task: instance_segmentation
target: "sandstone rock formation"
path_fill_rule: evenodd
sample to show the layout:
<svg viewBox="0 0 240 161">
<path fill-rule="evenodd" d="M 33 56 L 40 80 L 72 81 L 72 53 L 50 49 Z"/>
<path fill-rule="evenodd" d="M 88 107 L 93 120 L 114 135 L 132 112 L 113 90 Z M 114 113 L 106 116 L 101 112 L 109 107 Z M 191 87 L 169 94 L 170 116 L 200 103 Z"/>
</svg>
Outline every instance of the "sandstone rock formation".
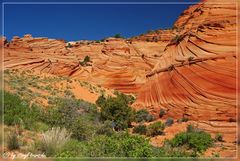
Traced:
<svg viewBox="0 0 240 161">
<path fill-rule="evenodd" d="M 4 46 L 4 69 L 10 69 L 33 70 L 40 73 L 47 73 L 62 76 L 67 76 L 82 80 L 86 80 L 105 87 L 118 90 L 127 93 L 133 93 L 137 95 L 137 100 L 133 106 L 135 109 L 145 108 L 158 117 L 160 109 L 164 109 L 167 112 L 164 118 L 171 117 L 175 119 L 186 117 L 198 123 L 199 128 L 203 129 L 212 133 L 221 132 L 226 136 L 226 140 L 232 145 L 236 145 L 236 126 L 237 92 L 237 68 L 238 61 L 236 47 L 237 24 L 236 1 L 234 0 L 227 1 L 219 0 L 206 0 L 190 7 L 181 14 L 175 23 L 173 28 L 168 30 L 158 30 L 128 39 L 114 38 L 109 38 L 102 42 L 88 41 L 66 42 L 62 40 L 58 40 L 45 38 L 34 38 L 30 35 L 25 35 L 23 38 L 15 37 L 9 42 L 5 41 Z M 88 55 L 91 60 L 90 65 L 83 66 L 79 63 Z"/>
<path fill-rule="evenodd" d="M 215 1 L 204 1 L 197 5 L 192 6 L 188 9 L 179 17 L 174 26 L 176 26 L 177 34 L 167 46 L 155 66 L 147 75 L 147 82 L 143 85 L 138 94 L 137 100 L 134 106 L 137 108 L 146 108 L 158 117 L 160 109 L 164 109 L 166 112 L 165 118 L 170 117 L 177 119 L 186 117 L 197 122 L 199 128 L 212 133 L 222 132 L 226 138 L 234 150 L 224 156 L 234 156 L 236 153 L 236 139 L 237 95 L 237 70 L 238 65 L 236 37 L 237 33 L 236 26 L 236 1 Z"/>
<path fill-rule="evenodd" d="M 136 93 L 140 86 L 145 83 L 146 77 L 145 78 L 146 71 L 150 71 L 156 62 L 156 59 L 164 49 L 167 43 L 162 43 L 162 41 L 154 42 L 136 41 L 134 40 L 130 41 L 119 38 L 111 38 L 107 39 L 103 42 L 98 43 L 93 41 L 83 42 L 81 41 L 73 43 L 74 42 L 67 43 L 62 40 L 58 40 L 45 38 L 34 38 L 29 35 L 25 35 L 23 38 L 15 37 L 8 43 L 4 46 L 4 65 L 5 69 L 17 68 L 22 70 L 26 69 L 53 74 L 61 76 L 66 76 L 75 77 L 82 80 L 90 81 L 103 86 L 127 92 Z M 88 55 L 92 61 L 91 66 L 81 66 L 79 62 L 83 60 L 86 55 Z"/>
<path fill-rule="evenodd" d="M 195 120 L 223 120 L 227 121 L 230 119 L 236 120 L 236 65 L 238 60 L 236 57 L 236 7 L 235 3 L 222 4 L 205 2 L 190 8 L 184 12 L 182 16 L 176 21 L 175 26 L 181 29 L 178 34 L 167 46 L 152 71 L 147 74 L 148 80 L 139 93 L 138 99 L 136 104 L 141 104 L 148 107 L 152 105 L 157 113 L 162 108 L 168 110 L 168 115 L 176 118 L 185 115 Z"/>
</svg>

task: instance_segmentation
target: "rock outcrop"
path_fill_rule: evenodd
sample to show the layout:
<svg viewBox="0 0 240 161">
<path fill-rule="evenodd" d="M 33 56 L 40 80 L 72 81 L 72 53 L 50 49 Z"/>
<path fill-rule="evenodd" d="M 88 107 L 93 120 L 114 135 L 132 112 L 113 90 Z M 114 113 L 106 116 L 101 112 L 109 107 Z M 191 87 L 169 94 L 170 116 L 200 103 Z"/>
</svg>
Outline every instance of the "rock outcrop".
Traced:
<svg viewBox="0 0 240 161">
<path fill-rule="evenodd" d="M 67 43 L 65 41 L 45 38 L 34 38 L 28 34 L 22 38 L 14 37 L 9 43 L 5 44 L 4 55 L 4 67 L 7 69 L 15 68 L 23 70 L 31 70 L 63 76 L 75 77 L 84 80 L 90 81 L 103 86 L 119 90 L 128 93 L 136 93 L 141 85 L 145 83 L 146 79 L 145 75 L 148 70 L 149 73 L 156 62 L 156 59 L 164 49 L 167 43 L 162 44 L 160 40 L 159 42 L 130 41 L 119 38 L 107 38 L 104 42 L 84 41 L 71 42 Z M 91 65 L 85 66 L 81 66 L 80 62 L 84 59 L 85 56 L 89 56 L 91 60 Z"/>
<path fill-rule="evenodd" d="M 184 12 L 182 16 L 176 21 L 175 26 L 179 29 L 179 33 L 167 46 L 151 72 L 146 75 L 148 80 L 139 93 L 136 105 L 138 104 L 147 107 L 153 107 L 154 112 L 159 113 L 161 108 L 165 109 L 170 117 L 179 118 L 186 116 L 196 120 L 215 120 L 228 121 L 229 119 L 236 120 L 236 67 L 238 59 L 236 57 L 236 6 L 234 2 L 225 4 L 221 4 L 217 3 L 204 2 L 190 8 Z"/>
<path fill-rule="evenodd" d="M 146 74 L 147 80 L 140 90 L 136 101 L 134 107 L 138 109 L 142 108 L 146 108 L 158 117 L 161 109 L 165 110 L 166 114 L 163 118 L 171 117 L 175 119 L 179 119 L 186 117 L 197 122 L 200 129 L 213 133 L 221 132 L 227 139 L 233 149 L 230 154 L 223 154 L 226 156 L 233 156 L 236 154 L 237 104 L 237 78 L 237 68 L 239 61 L 237 54 L 237 29 L 236 22 L 237 18 L 236 9 L 236 1 L 222 1 L 216 0 L 214 1 L 204 1 L 187 9 L 178 19 L 175 24 L 177 34 L 168 44 L 152 70 Z"/>
</svg>

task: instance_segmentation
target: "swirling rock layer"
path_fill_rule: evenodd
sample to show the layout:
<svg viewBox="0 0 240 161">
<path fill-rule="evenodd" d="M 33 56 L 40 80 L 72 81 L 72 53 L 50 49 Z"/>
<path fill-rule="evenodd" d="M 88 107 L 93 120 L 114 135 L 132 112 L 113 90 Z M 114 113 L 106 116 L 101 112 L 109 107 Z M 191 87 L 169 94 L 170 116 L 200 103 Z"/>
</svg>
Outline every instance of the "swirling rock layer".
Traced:
<svg viewBox="0 0 240 161">
<path fill-rule="evenodd" d="M 169 30 L 159 30 L 138 36 L 127 40 L 119 38 L 109 38 L 103 42 L 87 41 L 82 41 L 66 43 L 65 41 L 45 38 L 34 38 L 30 35 L 25 35 L 23 38 L 15 37 L 8 43 L 4 38 L 0 46 L 4 46 L 4 69 L 33 70 L 40 73 L 47 73 L 56 75 L 73 77 L 77 79 L 85 80 L 109 88 L 119 90 L 126 93 L 135 93 L 137 96 L 137 100 L 133 106 L 135 109 L 145 108 L 158 117 L 160 109 L 164 109 L 167 112 L 163 119 L 171 117 L 175 120 L 181 118 L 186 117 L 198 123 L 199 128 L 208 131 L 213 134 L 219 132 L 223 133 L 226 138 L 227 143 L 231 144 L 230 151 L 236 144 L 236 129 L 237 92 L 237 69 L 238 63 L 236 38 L 237 32 L 237 9 L 235 0 L 226 1 L 222 0 L 203 1 L 190 7 L 182 13 L 175 23 L 173 29 Z M 83 67 L 80 63 L 86 55 L 90 56 L 91 62 Z M 232 152 L 222 156 L 234 156 L 237 150 L 233 148 Z"/>
<path fill-rule="evenodd" d="M 156 62 L 156 58 L 159 57 L 159 53 L 164 50 L 167 43 L 161 41 L 157 42 L 153 42 L 137 41 L 133 40 L 129 41 L 118 38 L 109 38 L 103 42 L 97 43 L 93 41 L 81 41 L 68 44 L 62 40 L 58 40 L 45 38 L 34 38 L 29 35 L 25 35 L 23 38 L 15 37 L 9 43 L 5 44 L 4 51 L 4 65 L 5 69 L 12 69 L 31 70 L 63 76 L 68 76 L 78 78 L 78 79 L 90 81 L 103 86 L 119 90 L 128 93 L 135 93 L 143 83 L 145 83 L 146 79 L 145 75 L 146 71 L 150 71 Z M 81 66 L 79 62 L 83 61 L 84 57 L 88 55 L 92 62 L 86 66 Z"/>
<path fill-rule="evenodd" d="M 152 112 L 158 114 L 161 108 L 166 109 L 168 117 L 179 118 L 186 116 L 195 120 L 204 120 L 221 121 L 236 120 L 236 67 L 238 60 L 236 56 L 236 3 L 230 2 L 221 4 L 219 1 L 204 2 L 198 5 L 189 8 L 183 14 L 175 23 L 179 30 L 179 34 L 169 43 L 151 72 L 147 74 L 148 80 L 139 93 L 136 106 L 153 107 Z"/>
</svg>

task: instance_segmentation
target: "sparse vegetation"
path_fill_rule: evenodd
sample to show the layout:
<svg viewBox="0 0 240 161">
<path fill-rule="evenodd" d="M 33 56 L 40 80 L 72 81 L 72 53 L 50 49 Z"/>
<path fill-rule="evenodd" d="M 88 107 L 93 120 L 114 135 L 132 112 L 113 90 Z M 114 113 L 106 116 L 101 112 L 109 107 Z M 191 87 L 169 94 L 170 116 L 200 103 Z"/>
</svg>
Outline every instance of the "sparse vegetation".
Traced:
<svg viewBox="0 0 240 161">
<path fill-rule="evenodd" d="M 153 123 L 148 126 L 147 129 L 147 136 L 152 136 L 153 137 L 159 135 L 163 135 L 164 134 L 163 130 L 165 129 L 165 125 L 161 122 L 160 121 Z"/>
<path fill-rule="evenodd" d="M 41 141 L 41 149 L 47 156 L 51 156 L 53 155 L 65 145 L 68 140 L 69 142 L 70 136 L 71 134 L 64 128 L 57 127 L 49 130 L 44 133 L 43 132 L 43 137 Z"/>
<path fill-rule="evenodd" d="M 175 121 L 171 118 L 168 118 L 165 123 L 166 126 L 171 126 L 174 122 Z"/>
<path fill-rule="evenodd" d="M 160 109 L 159 116 L 161 119 L 166 113 L 164 109 Z"/>
<path fill-rule="evenodd" d="M 133 129 L 133 133 L 137 133 L 143 135 L 145 135 L 147 133 L 147 129 L 146 125 L 143 125 L 142 124 L 135 126 Z"/>
<path fill-rule="evenodd" d="M 15 150 L 19 149 L 20 145 L 19 144 L 18 136 L 16 132 L 12 132 L 14 133 L 10 133 L 7 138 L 7 148 L 10 150 Z"/>
<path fill-rule="evenodd" d="M 142 110 L 134 111 L 131 105 L 135 100 L 135 95 L 126 95 L 117 91 L 113 92 L 115 96 L 108 96 L 104 88 L 93 85 L 88 82 L 70 79 L 66 77 L 43 77 L 35 76 L 30 71 L 18 72 L 22 74 L 17 75 L 11 71 L 7 70 L 5 72 L 9 78 L 8 82 L 15 93 L 4 92 L 4 103 L 5 107 L 4 114 L 4 121 L 10 135 L 6 137 L 6 149 L 15 151 L 22 153 L 32 152 L 37 154 L 44 153 L 49 157 L 61 157 L 65 158 L 74 157 L 194 157 L 202 155 L 204 151 L 212 145 L 213 141 L 223 141 L 223 136 L 220 132 L 212 139 L 209 134 L 197 128 L 192 125 L 188 125 L 186 132 L 179 133 L 172 139 L 165 142 L 163 146 L 159 147 L 155 147 L 150 144 L 149 139 L 158 135 L 164 135 L 165 126 L 171 126 L 174 122 L 172 118 L 168 118 L 167 113 L 164 109 L 160 109 L 159 116 L 166 118 L 166 122 L 151 122 L 156 119 L 146 110 Z M 95 105 L 72 97 L 74 87 L 70 84 L 74 82 L 78 83 L 85 88 L 92 92 L 101 94 Z M 42 108 L 40 104 L 36 104 L 35 97 L 43 98 L 50 101 L 46 108 Z M 44 95 L 33 90 L 40 89 L 48 94 Z M 61 88 L 57 89 L 52 83 L 59 82 Z M 188 121 L 188 117 L 182 117 L 179 121 L 184 122 Z M 85 63 L 90 61 L 90 58 L 84 58 Z M 217 152 L 212 156 L 220 156 Z M 63 88 L 61 87 L 65 85 L 64 80 L 68 84 Z M 127 133 L 132 130 L 132 133 Z"/>
<path fill-rule="evenodd" d="M 70 42 L 69 44 L 68 42 L 67 47 L 68 48 L 72 48 L 73 47 Z"/>
<path fill-rule="evenodd" d="M 80 65 L 83 66 L 88 66 L 89 64 L 90 61 L 91 63 L 90 57 L 88 55 L 84 57 L 84 60 L 79 62 Z"/>
<path fill-rule="evenodd" d="M 179 44 L 180 42 L 183 38 L 183 36 L 181 35 L 176 35 L 171 41 L 172 44 Z"/>
<path fill-rule="evenodd" d="M 135 118 L 136 122 L 146 122 L 144 121 L 149 122 L 150 122 L 154 120 L 155 119 L 153 115 L 149 114 L 149 112 L 147 110 L 143 109 L 141 110 L 139 110 L 135 112 Z"/>
<path fill-rule="evenodd" d="M 113 122 L 108 120 L 106 121 L 101 125 L 99 127 L 97 131 L 95 132 L 100 135 L 105 135 L 110 136 L 114 134 L 114 128 L 113 130 L 114 127 Z"/>
<path fill-rule="evenodd" d="M 125 38 L 120 34 L 116 34 L 112 37 L 117 38 Z"/>
<path fill-rule="evenodd" d="M 223 137 L 222 133 L 216 133 L 215 137 L 215 141 L 223 142 Z"/>
</svg>

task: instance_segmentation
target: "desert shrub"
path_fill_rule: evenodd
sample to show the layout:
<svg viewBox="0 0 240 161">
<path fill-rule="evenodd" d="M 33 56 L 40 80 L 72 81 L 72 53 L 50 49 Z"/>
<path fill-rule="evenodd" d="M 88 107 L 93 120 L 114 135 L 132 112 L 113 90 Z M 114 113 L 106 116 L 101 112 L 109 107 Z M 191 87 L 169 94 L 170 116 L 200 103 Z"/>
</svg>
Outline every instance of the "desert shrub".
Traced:
<svg viewBox="0 0 240 161">
<path fill-rule="evenodd" d="M 129 100 L 125 96 L 121 94 L 122 95 L 117 95 L 117 97 L 110 97 L 106 98 L 105 102 L 103 102 L 99 104 L 101 108 L 100 116 L 103 121 L 104 121 L 108 120 L 113 122 L 115 131 L 116 130 L 121 130 L 125 129 L 130 126 L 134 118 L 134 113 L 131 107 L 128 106 Z"/>
<path fill-rule="evenodd" d="M 0 123 L 2 123 L 3 109 L 3 99 L 4 97 L 3 92 L 0 88 Z M 7 70 L 3 71 L 6 72 L 6 71 Z"/>
<path fill-rule="evenodd" d="M 117 38 L 123 38 L 125 37 L 121 36 L 121 34 L 116 34 L 112 37 Z"/>
<path fill-rule="evenodd" d="M 90 58 L 87 54 L 87 56 L 85 56 L 83 61 L 82 61 L 78 63 L 82 66 L 87 66 L 89 62 L 91 62 Z"/>
<path fill-rule="evenodd" d="M 72 121 L 72 124 L 69 129 L 70 130 L 72 134 L 72 138 L 76 139 L 81 141 L 88 140 L 94 135 L 96 127 L 87 117 L 81 116 L 82 117 L 78 117 L 73 123 Z"/>
<path fill-rule="evenodd" d="M 97 131 L 95 132 L 100 135 L 105 135 L 110 136 L 114 133 L 113 126 L 113 122 L 108 120 L 104 122 L 105 123 L 100 126 L 99 127 Z"/>
<path fill-rule="evenodd" d="M 105 102 L 106 102 L 106 97 L 105 99 L 104 95 L 101 95 L 101 97 L 100 95 L 96 101 L 96 105 L 100 107 L 103 107 Z"/>
<path fill-rule="evenodd" d="M 29 104 L 24 100 L 20 99 L 20 97 L 14 94 L 12 94 L 8 92 L 4 92 L 4 123 L 7 125 L 19 125 L 21 124 L 24 128 L 29 130 L 32 129 L 33 122 L 34 123 L 42 120 L 42 111 L 39 106 L 33 105 L 31 106 L 33 107 L 29 107 Z"/>
<path fill-rule="evenodd" d="M 88 147 L 88 156 L 91 157 L 149 157 L 153 156 L 152 147 L 147 140 L 140 136 L 132 136 L 126 133 L 119 133 L 109 137 L 102 135 L 98 137 L 94 138 L 94 139 L 87 143 Z"/>
<path fill-rule="evenodd" d="M 175 121 L 171 118 L 168 118 L 165 123 L 166 126 L 171 126 L 174 122 Z"/>
<path fill-rule="evenodd" d="M 189 119 L 187 117 L 183 117 L 182 120 L 182 122 L 187 122 Z"/>
<path fill-rule="evenodd" d="M 180 119 L 179 118 L 177 122 L 181 123 L 182 122 L 186 122 L 190 120 L 186 117 L 184 117 Z"/>
<path fill-rule="evenodd" d="M 88 55 L 84 57 L 84 62 L 90 62 L 90 57 Z"/>
<path fill-rule="evenodd" d="M 66 128 L 66 129 L 72 133 L 71 137 L 80 140 L 85 140 L 89 139 L 93 135 L 96 130 L 95 130 L 99 124 L 99 119 L 100 115 L 97 111 L 97 110 L 96 106 L 90 103 L 86 102 L 82 100 L 68 99 L 58 99 L 54 107 L 50 108 L 46 111 L 46 118 L 45 120 L 47 124 L 51 127 L 53 127 L 57 126 Z"/>
<path fill-rule="evenodd" d="M 172 38 L 171 43 L 174 44 L 179 44 L 180 42 L 184 37 L 184 35 L 176 35 L 176 36 Z"/>
<path fill-rule="evenodd" d="M 58 126 L 67 128 L 67 129 L 71 127 L 73 122 L 81 115 L 85 114 L 86 115 L 92 114 L 97 115 L 97 110 L 96 106 L 92 104 L 82 100 L 68 99 L 57 99 L 55 103 L 54 102 L 54 106 L 48 109 L 45 114 L 45 122 L 51 126 Z"/>
<path fill-rule="evenodd" d="M 162 122 L 158 121 L 159 122 L 156 122 L 152 124 L 150 124 L 147 128 L 147 136 L 153 136 L 151 137 L 158 135 L 162 135 L 165 128 L 165 126 Z"/>
<path fill-rule="evenodd" d="M 194 132 L 195 130 L 194 126 L 191 124 L 187 126 L 187 132 Z"/>
<path fill-rule="evenodd" d="M 166 113 L 164 109 L 160 109 L 159 116 L 161 119 Z"/>
<path fill-rule="evenodd" d="M 156 32 L 153 30 L 148 30 L 147 33 L 150 34 Z"/>
<path fill-rule="evenodd" d="M 57 127 L 49 130 L 44 133 L 41 141 L 41 150 L 48 156 L 54 156 L 56 152 L 60 150 L 70 138 L 71 134 L 64 128 Z"/>
<path fill-rule="evenodd" d="M 19 97 L 19 96 L 6 92 L 4 92 L 4 123 L 7 125 L 11 125 L 18 124 L 20 121 L 21 120 L 27 116 L 29 108 L 28 107 L 27 103 L 22 101 Z"/>
<path fill-rule="evenodd" d="M 70 42 L 69 44 L 68 42 L 67 47 L 68 48 L 72 48 L 73 47 Z"/>
<path fill-rule="evenodd" d="M 67 158 L 74 157 L 83 157 L 87 155 L 87 147 L 85 143 L 83 142 L 79 142 L 81 141 L 70 139 L 72 140 L 67 141 L 63 147 L 55 154 L 55 157 Z"/>
<path fill-rule="evenodd" d="M 171 146 L 173 147 L 188 146 L 191 150 L 192 148 L 195 152 L 199 152 L 201 153 L 203 152 L 212 145 L 213 141 L 213 138 L 212 140 L 211 135 L 203 131 L 197 132 L 199 131 L 194 131 L 192 132 L 182 132 L 177 134 L 170 142 Z"/>
<path fill-rule="evenodd" d="M 146 125 L 138 125 L 133 128 L 133 133 L 137 133 L 143 135 L 145 135 L 147 131 L 147 129 Z"/>
<path fill-rule="evenodd" d="M 123 101 L 127 104 L 131 104 L 134 103 L 135 99 L 135 97 L 131 95 L 126 95 L 118 91 L 114 91 L 114 95 L 119 99 Z"/>
<path fill-rule="evenodd" d="M 139 110 L 135 112 L 135 121 L 138 122 L 144 122 L 145 121 L 150 122 L 154 120 L 155 119 L 154 116 L 153 116 L 150 114 L 149 113 L 147 110 L 143 109 L 141 110 Z"/>
<path fill-rule="evenodd" d="M 219 141 L 222 142 L 223 141 L 223 137 L 222 133 L 216 133 L 215 137 L 215 141 Z"/>
<path fill-rule="evenodd" d="M 33 124 L 32 122 L 32 126 L 31 130 L 39 132 L 44 132 L 48 130 L 49 128 L 50 127 L 46 124 L 42 122 L 34 122 Z"/>
<path fill-rule="evenodd" d="M 20 145 L 19 144 L 18 134 L 17 136 L 16 132 L 12 132 L 14 133 L 10 133 L 7 138 L 7 148 L 10 150 L 15 150 L 19 149 Z"/>
</svg>

